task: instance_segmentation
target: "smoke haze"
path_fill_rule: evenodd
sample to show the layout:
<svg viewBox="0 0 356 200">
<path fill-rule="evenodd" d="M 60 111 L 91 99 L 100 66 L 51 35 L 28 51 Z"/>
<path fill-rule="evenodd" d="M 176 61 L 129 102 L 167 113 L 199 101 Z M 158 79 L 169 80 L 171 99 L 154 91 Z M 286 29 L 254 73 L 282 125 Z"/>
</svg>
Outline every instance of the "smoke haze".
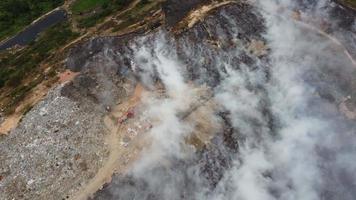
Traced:
<svg viewBox="0 0 356 200">
<path fill-rule="evenodd" d="M 163 94 L 148 95 L 144 97 L 145 116 L 155 123 L 147 134 L 151 141 L 127 175 L 118 177 L 110 188 L 111 199 L 161 199 L 228 200 L 232 199 L 245 200 L 271 200 L 275 199 L 288 200 L 352 200 L 356 198 L 356 163 L 355 122 L 339 109 L 347 102 L 351 113 L 355 88 L 355 67 L 343 47 L 318 31 L 320 22 L 324 20 L 334 23 L 329 15 L 329 1 L 318 1 L 314 3 L 303 1 L 279 0 L 261 0 L 255 2 L 250 9 L 256 18 L 261 18 L 264 24 L 262 35 L 251 37 L 266 44 L 267 55 L 255 55 L 251 52 L 247 53 L 251 60 L 246 62 L 234 62 L 238 58 L 244 56 L 249 48 L 246 41 L 240 36 L 245 31 L 230 13 L 222 11 L 218 14 L 227 26 L 217 25 L 213 30 L 219 37 L 218 49 L 209 44 L 188 41 L 186 37 L 175 39 L 164 30 L 137 40 L 130 45 L 133 53 L 132 68 L 145 86 L 151 90 L 164 87 Z M 204 119 L 209 128 L 203 131 L 208 137 L 209 145 L 200 148 L 187 142 L 187 138 L 197 134 L 195 129 L 200 122 L 197 118 L 186 118 L 191 114 L 186 114 L 196 102 L 201 102 L 202 97 L 207 98 L 202 105 Z M 302 9 L 302 22 L 292 18 L 292 10 L 298 8 Z M 333 34 L 345 35 L 350 38 L 356 38 L 354 33 L 332 30 Z M 232 47 L 225 48 L 224 40 L 233 41 Z M 215 106 L 205 106 L 208 102 Z"/>
</svg>

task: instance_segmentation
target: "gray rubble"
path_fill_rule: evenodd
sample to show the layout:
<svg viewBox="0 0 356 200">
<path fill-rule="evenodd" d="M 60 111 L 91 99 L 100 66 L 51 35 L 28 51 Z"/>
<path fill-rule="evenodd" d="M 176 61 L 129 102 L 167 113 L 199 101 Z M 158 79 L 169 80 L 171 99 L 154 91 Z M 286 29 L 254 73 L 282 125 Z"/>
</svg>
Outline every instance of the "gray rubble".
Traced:
<svg viewBox="0 0 356 200">
<path fill-rule="evenodd" d="M 74 101 L 69 98 L 62 95 L 61 92 L 65 86 L 59 86 L 51 91 L 46 98 L 32 109 L 22 120 L 18 128 L 15 129 L 0 142 L 0 176 L 2 177 L 0 183 L 0 199 L 58 199 L 69 198 L 71 193 L 83 184 L 90 178 L 94 176 L 97 170 L 102 164 L 106 157 L 108 152 L 104 142 L 104 137 L 107 133 L 102 124 L 102 112 L 100 108 L 89 101 L 83 102 Z"/>
<path fill-rule="evenodd" d="M 105 143 L 105 137 L 108 133 L 102 121 L 104 116 L 117 101 L 127 96 L 120 75 L 134 76 L 130 73 L 132 50 L 125 42 L 134 40 L 134 35 L 118 37 L 103 37 L 95 38 L 73 49 L 67 63 L 69 70 L 81 72 L 72 82 L 52 89 L 46 98 L 33 108 L 22 120 L 18 127 L 7 136 L 0 137 L 0 199 L 70 199 L 75 192 L 92 178 L 105 161 L 109 152 L 108 148 Z M 206 84 L 212 88 L 217 87 L 222 79 L 215 67 L 218 63 L 214 59 L 215 55 L 225 58 L 223 53 L 236 55 L 229 62 L 235 66 L 248 66 L 252 72 L 257 69 L 261 63 L 265 64 L 264 74 L 267 82 L 269 78 L 268 57 L 263 55 L 256 55 L 245 51 L 252 40 L 266 42 L 262 36 L 265 31 L 264 20 L 248 3 L 225 7 L 207 17 L 204 21 L 197 24 L 192 29 L 182 33 L 177 39 L 178 56 L 189 73 L 186 79 L 194 81 L 198 84 Z M 190 161 L 174 161 L 172 166 L 177 166 L 178 173 L 184 173 L 186 167 L 193 163 L 201 163 L 202 175 L 207 178 L 211 187 L 215 187 L 222 177 L 222 172 L 227 169 L 231 161 L 229 155 L 217 148 L 199 151 L 198 159 Z M 111 188 L 135 187 L 135 191 L 148 190 L 143 180 L 134 180 L 130 177 L 114 176 L 113 182 L 94 195 L 94 199 L 118 199 L 117 195 L 112 193 Z M 231 123 L 228 112 L 218 113 L 224 121 L 225 125 L 221 138 L 216 138 L 215 146 L 223 146 L 225 151 L 236 153 L 238 149 L 238 131 L 231 128 Z M 348 79 L 343 81 L 333 72 L 328 72 L 327 80 L 331 80 L 346 93 L 353 91 L 356 84 L 350 75 L 342 75 Z M 262 99 L 261 104 L 267 106 L 263 111 L 266 119 L 271 120 L 271 130 L 273 130 L 273 119 L 268 107 L 268 99 Z M 344 94 L 332 94 L 333 88 L 318 92 L 322 96 L 331 96 L 335 99 L 340 99 Z M 171 15 L 181 10 L 173 9 L 180 4 L 172 3 L 164 7 L 167 14 Z M 252 90 L 257 94 L 264 95 L 263 85 Z M 172 26 L 183 17 L 177 14 L 172 20 Z M 197 5 L 199 1 L 193 1 L 188 10 Z M 231 30 L 231 22 L 236 26 L 239 30 Z M 313 82 L 315 77 L 307 77 L 308 82 Z M 237 40 L 231 35 L 238 31 Z M 242 48 L 238 53 L 234 51 L 238 46 Z M 204 51 L 193 51 L 196 49 L 204 49 Z M 321 83 L 315 81 L 316 86 Z M 345 84 L 352 82 L 352 86 Z M 2 118 L 0 113 L 0 123 Z"/>
</svg>

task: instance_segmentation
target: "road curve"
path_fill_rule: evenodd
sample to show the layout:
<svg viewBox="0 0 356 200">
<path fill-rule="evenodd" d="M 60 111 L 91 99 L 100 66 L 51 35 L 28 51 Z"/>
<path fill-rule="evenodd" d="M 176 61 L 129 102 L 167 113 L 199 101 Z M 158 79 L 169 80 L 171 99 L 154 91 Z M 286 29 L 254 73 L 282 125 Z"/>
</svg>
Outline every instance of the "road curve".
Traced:
<svg viewBox="0 0 356 200">
<path fill-rule="evenodd" d="M 20 45 L 22 46 L 27 44 L 36 39 L 39 34 L 45 30 L 53 25 L 54 25 L 67 19 L 67 14 L 65 10 L 61 9 L 56 9 L 42 17 L 34 22 L 22 31 L 17 34 L 13 37 L 7 40 L 0 43 L 0 51 L 3 50 L 10 48 L 16 45 Z"/>
</svg>

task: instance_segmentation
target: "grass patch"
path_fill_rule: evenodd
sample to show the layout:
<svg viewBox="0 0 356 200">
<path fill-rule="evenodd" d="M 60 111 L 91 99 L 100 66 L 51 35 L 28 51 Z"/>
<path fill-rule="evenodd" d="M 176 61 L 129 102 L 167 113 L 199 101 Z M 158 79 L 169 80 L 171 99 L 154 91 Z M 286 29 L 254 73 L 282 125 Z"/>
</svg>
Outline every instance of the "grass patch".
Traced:
<svg viewBox="0 0 356 200">
<path fill-rule="evenodd" d="M 60 47 L 65 44 L 70 40 L 78 36 L 78 34 L 72 32 L 67 22 L 52 27 L 43 33 L 36 42 L 32 42 L 29 47 L 25 49 L 14 54 L 7 53 L 9 54 L 0 60 L 0 88 L 4 86 L 16 87 L 20 84 L 22 79 L 23 79 L 36 69 L 39 64 L 44 60 L 50 56 L 52 51 Z"/>
<path fill-rule="evenodd" d="M 41 35 L 39 37 L 37 41 L 33 42 L 26 48 L 13 54 L 9 53 L 6 55 L 2 55 L 0 62 L 0 89 L 4 89 L 6 87 L 11 92 L 5 97 L 1 97 L 9 100 L 4 104 L 6 114 L 10 114 L 19 102 L 23 100 L 29 91 L 43 81 L 45 77 L 43 74 L 44 73 L 40 67 L 40 63 L 51 57 L 56 50 L 75 38 L 79 36 L 79 34 L 72 32 L 68 22 L 63 22 L 50 28 Z M 25 84 L 24 80 L 28 80 L 26 84 Z"/>
<path fill-rule="evenodd" d="M 119 17 L 125 20 L 124 21 L 118 25 L 113 28 L 112 32 L 116 32 L 121 30 L 140 21 L 145 17 L 146 17 L 149 12 L 150 14 L 150 11 L 158 9 L 160 5 L 156 2 L 152 1 L 153 2 L 145 1 L 141 1 L 138 5 L 131 10 L 123 15 Z"/>
<path fill-rule="evenodd" d="M 98 7 L 104 7 L 110 3 L 112 1 L 110 0 L 78 0 L 72 5 L 71 9 L 74 14 L 78 14 L 88 12 L 93 10 Z"/>
<path fill-rule="evenodd" d="M 111 13 L 112 15 L 112 10 L 103 10 L 101 11 L 96 13 L 90 16 L 79 20 L 79 24 L 78 22 L 79 27 L 83 28 L 87 28 L 92 27 L 99 23 L 103 21 L 105 17 L 110 15 Z"/>
<path fill-rule="evenodd" d="M 343 2 L 344 2 L 352 7 L 356 9 L 356 0 L 343 0 Z"/>
<path fill-rule="evenodd" d="M 0 41 L 6 38 L 15 34 L 31 23 L 34 20 L 53 9 L 63 4 L 65 0 L 40 0 L 42 1 L 34 0 L 0 0 Z"/>
<path fill-rule="evenodd" d="M 133 1 L 131 0 L 78 0 L 72 5 L 71 9 L 74 14 L 75 19 L 78 21 L 78 24 L 80 28 L 87 28 L 92 27 L 101 22 L 105 19 L 104 18 L 110 15 L 119 10 L 121 10 L 131 3 Z"/>
</svg>

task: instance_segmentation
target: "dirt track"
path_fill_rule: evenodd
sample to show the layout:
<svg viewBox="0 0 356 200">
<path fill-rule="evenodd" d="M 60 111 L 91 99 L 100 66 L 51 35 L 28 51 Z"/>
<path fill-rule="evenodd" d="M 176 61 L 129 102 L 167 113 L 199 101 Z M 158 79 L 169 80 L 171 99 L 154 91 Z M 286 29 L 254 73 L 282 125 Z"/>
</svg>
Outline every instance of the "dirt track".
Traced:
<svg viewBox="0 0 356 200">
<path fill-rule="evenodd" d="M 126 169 L 137 157 L 144 142 L 144 137 L 131 138 L 130 145 L 125 145 L 122 143 L 125 137 L 129 134 L 128 131 L 134 127 L 134 122 L 139 120 L 138 115 L 133 118 L 126 121 L 122 123 L 118 123 L 117 119 L 125 115 L 127 111 L 136 107 L 140 102 L 141 96 L 144 91 L 143 87 L 140 84 L 136 86 L 133 96 L 125 102 L 114 107 L 110 113 L 105 117 L 104 122 L 106 127 L 110 132 L 106 139 L 106 142 L 109 147 L 110 153 L 108 158 L 104 165 L 100 168 L 98 172 L 92 180 L 91 179 L 87 185 L 72 199 L 83 200 L 87 199 L 92 195 L 101 188 L 102 188 L 105 183 L 111 182 L 111 177 L 116 173 L 123 173 Z"/>
</svg>

